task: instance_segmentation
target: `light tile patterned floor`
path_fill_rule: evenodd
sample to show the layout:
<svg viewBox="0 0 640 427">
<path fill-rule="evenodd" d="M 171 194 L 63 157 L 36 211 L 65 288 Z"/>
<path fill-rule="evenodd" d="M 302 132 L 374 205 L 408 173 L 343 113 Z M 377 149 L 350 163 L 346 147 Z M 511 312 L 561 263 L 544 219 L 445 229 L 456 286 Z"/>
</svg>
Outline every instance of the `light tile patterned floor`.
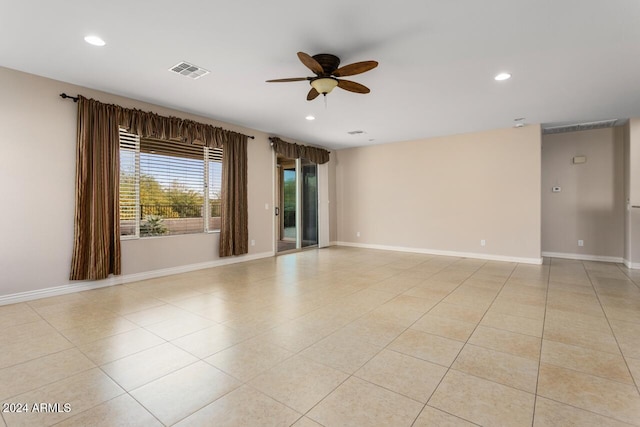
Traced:
<svg viewBox="0 0 640 427">
<path fill-rule="evenodd" d="M 67 426 L 339 426 L 611 426 L 640 425 L 640 273 L 615 264 L 550 259 L 541 266 L 334 247 L 23 303 L 0 307 L 0 403 L 28 404 L 31 411 L 34 403 L 70 404 L 70 412 L 3 412 L 0 426 L 56 425 Z"/>
</svg>

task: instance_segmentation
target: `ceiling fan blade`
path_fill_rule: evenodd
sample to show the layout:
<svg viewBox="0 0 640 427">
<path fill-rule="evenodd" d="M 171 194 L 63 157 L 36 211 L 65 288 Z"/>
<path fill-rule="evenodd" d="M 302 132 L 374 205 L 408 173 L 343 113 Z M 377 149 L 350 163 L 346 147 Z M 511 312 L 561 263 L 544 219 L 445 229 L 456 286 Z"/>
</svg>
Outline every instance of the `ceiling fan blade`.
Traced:
<svg viewBox="0 0 640 427">
<path fill-rule="evenodd" d="M 307 96 L 307 100 L 310 101 L 314 99 L 319 96 L 319 92 L 314 88 L 313 89 L 312 87 Z"/>
<path fill-rule="evenodd" d="M 363 73 L 377 67 L 379 63 L 376 61 L 364 61 L 347 65 L 339 68 L 332 73 L 334 76 L 339 77 L 355 75 Z"/>
<path fill-rule="evenodd" d="M 346 80 L 338 80 L 338 87 L 351 92 L 360 93 L 365 94 L 370 92 L 370 89 L 363 85 L 352 81 Z"/>
<path fill-rule="evenodd" d="M 310 78 L 308 77 L 301 77 L 297 78 L 290 78 L 278 79 L 268 80 L 265 82 L 288 82 L 303 81 L 310 80 Z"/>
<path fill-rule="evenodd" d="M 298 52 L 297 54 L 301 62 L 313 72 L 318 75 L 324 74 L 324 71 L 322 67 L 314 58 L 307 54 L 303 52 Z"/>
</svg>

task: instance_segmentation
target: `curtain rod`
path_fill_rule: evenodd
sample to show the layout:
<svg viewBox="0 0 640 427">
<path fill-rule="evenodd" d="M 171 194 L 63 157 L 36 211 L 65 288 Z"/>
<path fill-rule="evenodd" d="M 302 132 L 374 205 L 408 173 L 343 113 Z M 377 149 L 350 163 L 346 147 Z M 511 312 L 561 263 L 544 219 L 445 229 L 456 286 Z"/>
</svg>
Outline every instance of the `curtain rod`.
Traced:
<svg viewBox="0 0 640 427">
<path fill-rule="evenodd" d="M 74 97 L 66 94 L 67 93 L 61 93 L 59 96 L 64 99 L 71 99 L 75 102 L 77 102 L 79 98 L 78 97 Z"/>
<path fill-rule="evenodd" d="M 75 102 L 77 102 L 79 98 L 68 95 L 65 93 L 61 93 L 59 96 L 64 99 L 71 99 Z M 247 135 L 246 136 L 251 139 L 255 139 L 255 136 L 251 136 Z"/>
</svg>

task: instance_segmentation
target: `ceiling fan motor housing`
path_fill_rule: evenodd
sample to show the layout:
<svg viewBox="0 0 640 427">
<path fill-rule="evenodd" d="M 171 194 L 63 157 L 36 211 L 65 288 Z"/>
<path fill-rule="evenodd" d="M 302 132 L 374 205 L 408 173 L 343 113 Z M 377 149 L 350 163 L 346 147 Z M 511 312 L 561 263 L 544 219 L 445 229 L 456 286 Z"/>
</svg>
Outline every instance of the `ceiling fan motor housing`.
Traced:
<svg viewBox="0 0 640 427">
<path fill-rule="evenodd" d="M 337 56 L 330 54 L 318 54 L 311 57 L 314 59 L 320 64 L 323 69 L 326 76 L 330 76 L 339 66 L 340 60 Z"/>
</svg>

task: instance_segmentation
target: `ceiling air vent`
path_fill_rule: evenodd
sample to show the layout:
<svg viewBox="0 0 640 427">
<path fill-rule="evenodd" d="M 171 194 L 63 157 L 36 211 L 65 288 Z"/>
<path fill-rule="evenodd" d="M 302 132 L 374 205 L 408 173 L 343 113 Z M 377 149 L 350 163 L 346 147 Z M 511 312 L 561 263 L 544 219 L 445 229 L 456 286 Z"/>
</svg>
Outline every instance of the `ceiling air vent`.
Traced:
<svg viewBox="0 0 640 427">
<path fill-rule="evenodd" d="M 178 74 L 194 79 L 197 79 L 211 72 L 210 71 L 192 64 L 183 61 L 170 68 L 169 71 Z"/>
<path fill-rule="evenodd" d="M 615 126 L 624 124 L 624 121 L 616 119 L 606 120 L 590 122 L 580 123 L 576 123 L 557 125 L 544 125 L 542 130 L 543 134 L 552 134 L 590 130 L 614 127 Z"/>
</svg>

